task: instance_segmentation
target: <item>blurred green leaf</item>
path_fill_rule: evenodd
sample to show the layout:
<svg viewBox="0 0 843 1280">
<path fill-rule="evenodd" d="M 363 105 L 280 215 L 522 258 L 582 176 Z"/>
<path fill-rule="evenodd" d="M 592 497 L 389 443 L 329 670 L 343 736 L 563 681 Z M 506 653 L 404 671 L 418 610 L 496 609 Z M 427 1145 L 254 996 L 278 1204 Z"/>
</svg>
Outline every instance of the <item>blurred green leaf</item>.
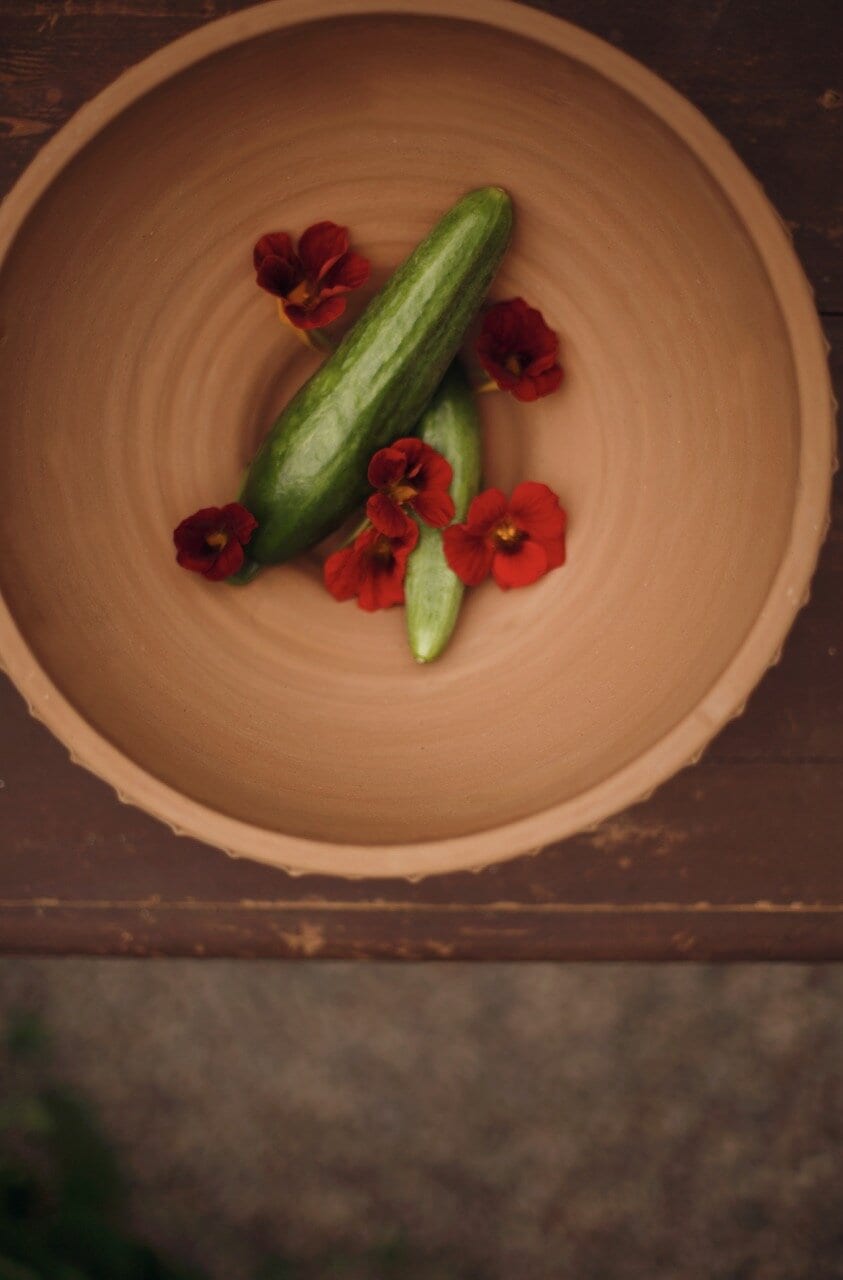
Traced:
<svg viewBox="0 0 843 1280">
<path fill-rule="evenodd" d="M 50 1225 L 48 1239 L 50 1246 L 58 1256 L 80 1269 L 93 1280 L 141 1280 L 142 1274 L 137 1260 L 138 1248 L 129 1240 L 112 1230 L 99 1214 L 63 1208 Z"/>
<path fill-rule="evenodd" d="M 32 1134 L 43 1134 L 48 1132 L 51 1126 L 51 1116 L 38 1096 L 18 1096 L 0 1101 L 0 1129 L 16 1130 Z"/>
<path fill-rule="evenodd" d="M 19 1223 L 0 1220 L 0 1258 L 28 1267 L 41 1280 L 53 1280 L 60 1275 L 63 1266 L 66 1261 L 57 1256 L 41 1233 L 41 1223 Z"/>
<path fill-rule="evenodd" d="M 92 1211 L 108 1217 L 115 1213 L 125 1197 L 123 1179 L 111 1148 L 102 1136 L 88 1108 L 77 1099 L 62 1091 L 50 1089 L 41 1096 L 50 1121 L 48 1144 L 55 1166 L 62 1202 L 81 1211 Z"/>
<path fill-rule="evenodd" d="M 7 1157 L 0 1164 L 0 1222 L 18 1222 L 32 1217 L 44 1200 L 44 1188 L 32 1169 L 20 1160 L 16 1161 Z"/>
<path fill-rule="evenodd" d="M 412 1266 L 413 1261 L 412 1252 L 404 1236 L 396 1236 L 377 1247 L 373 1252 L 372 1259 L 377 1267 L 377 1280 L 400 1280 Z"/>
<path fill-rule="evenodd" d="M 49 1046 L 49 1036 L 43 1023 L 37 1014 L 26 1010 L 18 1010 L 11 1014 L 7 1026 L 5 1038 L 7 1050 L 12 1057 L 29 1058 L 45 1054 Z"/>
<path fill-rule="evenodd" d="M 26 1086 L 0 1098 L 0 1280 L 204 1280 L 199 1272 L 170 1264 L 124 1229 L 121 1216 L 127 1197 L 118 1163 L 91 1110 L 73 1094 L 59 1088 L 39 1086 L 38 1054 L 47 1057 L 48 1037 L 39 1017 L 19 1012 L 7 1026 L 6 1043 L 12 1062 L 11 1085 L 21 1087 L 25 1061 Z M 334 1250 L 312 1260 L 270 1257 L 259 1270 L 254 1280 L 467 1280 L 467 1272 L 412 1249 L 401 1234 L 365 1252 Z"/>
<path fill-rule="evenodd" d="M 276 1257 L 272 1257 L 264 1261 L 255 1276 L 255 1280 L 305 1280 L 305 1274 L 301 1263 Z"/>
<path fill-rule="evenodd" d="M 9 1259 L 0 1257 L 0 1280 L 41 1280 L 37 1273 L 27 1266 L 20 1264 Z"/>
</svg>

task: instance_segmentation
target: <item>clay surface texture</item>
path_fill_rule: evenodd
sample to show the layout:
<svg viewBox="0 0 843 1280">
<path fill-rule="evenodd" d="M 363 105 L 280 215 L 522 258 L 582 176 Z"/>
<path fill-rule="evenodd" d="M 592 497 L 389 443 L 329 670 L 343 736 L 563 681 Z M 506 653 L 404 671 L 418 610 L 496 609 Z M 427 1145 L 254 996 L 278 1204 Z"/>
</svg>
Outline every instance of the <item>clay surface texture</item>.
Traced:
<svg viewBox="0 0 843 1280">
<path fill-rule="evenodd" d="M 777 652 L 804 597 L 826 525 L 833 428 L 824 349 L 808 287 L 775 212 L 726 144 L 688 103 L 624 55 L 557 20 L 506 4 L 373 3 L 294 2 L 250 10 L 187 37 L 120 79 L 46 146 L 6 203 L 0 224 L 2 341 L 0 655 L 32 707 L 82 762 L 166 822 L 235 852 L 289 867 L 347 874 L 426 874 L 501 859 L 580 829 L 639 797 L 694 757 L 741 705 Z M 191 510 L 235 499 L 244 467 L 273 418 L 318 363 L 276 319 L 272 301 L 254 286 L 250 249 L 265 230 L 302 228 L 323 217 L 345 224 L 373 267 L 372 292 L 460 194 L 491 182 L 508 188 L 516 207 L 516 233 L 491 297 L 525 296 L 559 333 L 567 381 L 558 393 L 526 407 L 501 394 L 482 396 L 486 482 L 508 490 L 522 478 L 549 483 L 569 512 L 568 565 L 525 590 L 503 594 L 490 584 L 469 593 L 453 643 L 438 664 L 419 669 L 408 655 L 401 610 L 369 615 L 326 594 L 317 553 L 266 572 L 244 589 L 209 583 L 176 567 L 170 531 Z M 344 326 L 366 301 L 354 297 Z"/>
</svg>

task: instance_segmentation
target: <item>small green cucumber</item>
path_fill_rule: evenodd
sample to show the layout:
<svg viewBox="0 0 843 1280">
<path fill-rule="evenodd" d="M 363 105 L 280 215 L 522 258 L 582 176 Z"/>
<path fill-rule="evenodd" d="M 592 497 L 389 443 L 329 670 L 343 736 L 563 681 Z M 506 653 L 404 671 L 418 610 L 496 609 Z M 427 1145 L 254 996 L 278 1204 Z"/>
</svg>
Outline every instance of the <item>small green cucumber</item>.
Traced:
<svg viewBox="0 0 843 1280">
<path fill-rule="evenodd" d="M 409 558 L 405 582 L 406 619 L 410 650 L 419 663 L 431 662 L 443 652 L 455 627 L 464 591 L 464 586 L 448 565 L 444 554 L 441 530 L 421 524 L 419 542 Z M 451 491 L 455 506 L 455 520 L 462 521 L 473 498 L 479 490 L 481 470 L 481 447 L 479 421 L 471 387 L 461 363 L 454 360 L 418 425 L 419 437 L 444 455 L 454 469 Z"/>
<path fill-rule="evenodd" d="M 339 526 L 367 495 L 367 466 L 373 453 L 396 438 L 411 434 L 478 310 L 508 245 L 512 222 L 512 204 L 506 192 L 496 186 L 474 190 L 452 207 L 391 277 L 325 364 L 305 383 L 274 424 L 250 466 L 240 500 L 256 517 L 259 526 L 248 547 L 248 558 L 264 565 L 285 560 L 308 548 Z M 248 562 L 239 580 L 248 579 L 252 571 Z"/>
</svg>

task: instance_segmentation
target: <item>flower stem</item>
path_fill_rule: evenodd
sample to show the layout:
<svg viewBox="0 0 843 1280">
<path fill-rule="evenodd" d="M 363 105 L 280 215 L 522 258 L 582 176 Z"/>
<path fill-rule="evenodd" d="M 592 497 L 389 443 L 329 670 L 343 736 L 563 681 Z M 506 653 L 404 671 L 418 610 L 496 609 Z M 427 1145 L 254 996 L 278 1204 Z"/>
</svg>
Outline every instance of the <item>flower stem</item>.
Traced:
<svg viewBox="0 0 843 1280">
<path fill-rule="evenodd" d="M 336 348 L 334 344 L 327 334 L 320 330 L 308 330 L 306 331 L 301 331 L 304 335 L 307 342 L 313 349 L 322 354 L 332 355 Z"/>
<path fill-rule="evenodd" d="M 342 546 L 344 548 L 352 544 L 360 534 L 366 530 L 371 525 L 368 517 L 364 515 L 358 523 L 343 541 Z"/>
<path fill-rule="evenodd" d="M 336 349 L 330 338 L 320 330 L 311 329 L 306 330 L 292 324 L 284 310 L 283 300 L 279 298 L 277 302 L 277 306 L 279 317 L 283 324 L 293 330 L 298 339 L 307 347 L 321 354 L 331 354 Z"/>
</svg>

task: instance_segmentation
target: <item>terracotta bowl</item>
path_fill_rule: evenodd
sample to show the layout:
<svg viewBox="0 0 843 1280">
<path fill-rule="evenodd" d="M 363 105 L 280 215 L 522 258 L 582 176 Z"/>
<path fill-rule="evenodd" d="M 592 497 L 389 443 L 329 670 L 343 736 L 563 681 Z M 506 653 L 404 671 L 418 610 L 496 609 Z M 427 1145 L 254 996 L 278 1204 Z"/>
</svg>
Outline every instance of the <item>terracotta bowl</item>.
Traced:
<svg viewBox="0 0 843 1280">
<path fill-rule="evenodd" d="M 234 852 L 290 868 L 350 875 L 416 875 L 486 864 L 565 836 L 634 801 L 693 758 L 742 704 L 778 651 L 806 592 L 826 524 L 832 456 L 832 413 L 824 346 L 808 287 L 777 216 L 728 146 L 687 102 L 625 55 L 563 22 L 499 0 L 285 0 L 248 10 L 180 40 L 116 81 L 46 146 L 2 208 L 0 468 L 0 653 L 31 708 L 82 763 L 171 826 Z M 561 334 L 568 378 L 563 391 L 529 407 L 502 395 L 483 397 L 487 481 L 508 488 L 523 477 L 549 482 L 570 512 L 569 564 L 527 590 L 503 594 L 491 585 L 471 593 L 451 649 L 438 665 L 418 669 L 407 654 L 402 610 L 367 615 L 323 591 L 317 556 L 270 571 L 245 590 L 212 584 L 175 566 L 170 530 L 186 512 L 232 499 L 255 442 L 314 364 L 253 284 L 251 245 L 267 229 L 299 230 L 323 216 L 348 224 L 382 280 L 449 204 L 472 186 L 504 184 L 515 198 L 517 231 L 494 296 L 525 295 Z"/>
</svg>

